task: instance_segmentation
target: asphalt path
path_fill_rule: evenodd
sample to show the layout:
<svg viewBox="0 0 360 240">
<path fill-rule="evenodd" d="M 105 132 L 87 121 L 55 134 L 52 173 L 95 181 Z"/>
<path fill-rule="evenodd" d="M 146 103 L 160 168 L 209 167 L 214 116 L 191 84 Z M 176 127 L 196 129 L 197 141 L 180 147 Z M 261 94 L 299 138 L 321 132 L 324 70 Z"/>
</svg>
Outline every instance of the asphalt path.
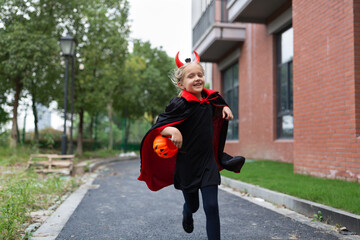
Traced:
<svg viewBox="0 0 360 240">
<path fill-rule="evenodd" d="M 97 240 L 108 239 L 117 240 L 124 239 L 128 240 L 145 239 L 167 240 L 176 239 L 207 239 L 205 225 L 205 217 L 202 205 L 194 216 L 194 233 L 188 234 L 181 228 L 183 197 L 181 192 L 170 186 L 154 193 L 148 189 L 145 183 L 137 180 L 140 164 L 138 160 L 129 161 L 117 162 L 107 166 L 98 176 L 93 183 L 93 187 L 88 191 L 56 239 L 61 240 L 77 239 L 82 240 Z M 315 228 L 273 211 L 223 190 L 219 190 L 219 203 L 222 239 L 307 239 L 322 239 L 326 240 L 341 239 L 338 235 L 323 229 Z"/>
</svg>

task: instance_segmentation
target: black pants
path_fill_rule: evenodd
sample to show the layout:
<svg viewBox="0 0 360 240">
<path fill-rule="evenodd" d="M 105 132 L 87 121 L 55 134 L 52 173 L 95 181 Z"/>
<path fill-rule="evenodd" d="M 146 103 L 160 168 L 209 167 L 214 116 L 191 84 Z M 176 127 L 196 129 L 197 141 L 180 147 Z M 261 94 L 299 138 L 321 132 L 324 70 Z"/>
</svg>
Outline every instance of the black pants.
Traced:
<svg viewBox="0 0 360 240">
<path fill-rule="evenodd" d="M 220 221 L 219 217 L 218 196 L 218 188 L 217 184 L 212 186 L 208 186 L 201 189 L 202 196 L 203 202 L 203 207 L 205 212 L 206 218 L 206 225 L 207 235 L 209 240 L 220 240 Z M 191 218 L 193 213 L 197 211 L 199 207 L 199 193 L 198 191 L 191 193 L 187 193 L 183 191 L 185 201 L 184 208 L 184 213 L 185 217 Z"/>
</svg>

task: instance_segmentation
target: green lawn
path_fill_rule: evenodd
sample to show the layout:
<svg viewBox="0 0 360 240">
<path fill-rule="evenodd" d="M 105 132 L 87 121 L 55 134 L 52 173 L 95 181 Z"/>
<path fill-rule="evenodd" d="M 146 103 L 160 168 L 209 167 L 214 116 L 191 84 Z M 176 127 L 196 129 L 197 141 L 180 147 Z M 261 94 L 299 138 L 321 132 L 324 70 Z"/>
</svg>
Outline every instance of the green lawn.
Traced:
<svg viewBox="0 0 360 240">
<path fill-rule="evenodd" d="M 270 161 L 259 161 L 247 160 L 239 175 L 225 170 L 221 172 L 222 175 L 231 178 L 279 192 L 326 205 L 357 214 L 360 214 L 360 206 L 359 202 L 360 196 L 360 184 L 358 183 L 339 180 L 318 178 L 293 173 L 293 164 Z"/>
</svg>

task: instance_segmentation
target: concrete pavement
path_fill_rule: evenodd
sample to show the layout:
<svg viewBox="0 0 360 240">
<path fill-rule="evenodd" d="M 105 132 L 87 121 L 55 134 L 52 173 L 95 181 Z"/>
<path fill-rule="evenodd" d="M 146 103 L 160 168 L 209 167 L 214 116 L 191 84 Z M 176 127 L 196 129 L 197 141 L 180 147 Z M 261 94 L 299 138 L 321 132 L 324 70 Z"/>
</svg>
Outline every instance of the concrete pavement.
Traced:
<svg viewBox="0 0 360 240">
<path fill-rule="evenodd" d="M 63 226 L 58 226 L 50 221 L 42 225 L 34 235 L 33 240 L 46 239 L 167 239 L 206 239 L 205 222 L 205 217 L 202 206 L 194 216 L 195 228 L 193 234 L 188 234 L 183 231 L 181 224 L 181 215 L 183 200 L 182 194 L 171 186 L 156 192 L 151 192 L 144 183 L 136 180 L 139 173 L 139 160 L 115 162 L 107 166 L 107 170 L 93 176 L 85 188 L 86 192 L 80 200 L 76 208 Z M 356 236 L 345 236 L 335 233 L 334 227 L 313 221 L 288 209 L 278 208 L 262 199 L 246 197 L 228 188 L 223 188 L 219 192 L 219 199 L 222 239 L 360 239 Z M 54 212 L 55 219 L 60 218 L 62 213 Z M 47 224 L 48 228 L 44 228 Z"/>
</svg>

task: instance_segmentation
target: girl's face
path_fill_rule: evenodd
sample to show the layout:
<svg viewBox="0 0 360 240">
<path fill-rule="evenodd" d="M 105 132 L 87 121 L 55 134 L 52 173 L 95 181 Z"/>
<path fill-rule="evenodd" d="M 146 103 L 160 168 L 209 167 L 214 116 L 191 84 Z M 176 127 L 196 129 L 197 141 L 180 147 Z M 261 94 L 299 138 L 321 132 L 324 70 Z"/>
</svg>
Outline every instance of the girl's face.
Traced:
<svg viewBox="0 0 360 240">
<path fill-rule="evenodd" d="M 205 82 L 203 69 L 199 64 L 195 63 L 190 63 L 184 70 L 184 75 L 183 79 L 179 82 L 178 83 L 178 87 L 179 85 L 180 89 L 185 90 L 191 93 L 196 96 L 200 101 L 201 99 L 201 93 L 204 87 Z"/>
</svg>

